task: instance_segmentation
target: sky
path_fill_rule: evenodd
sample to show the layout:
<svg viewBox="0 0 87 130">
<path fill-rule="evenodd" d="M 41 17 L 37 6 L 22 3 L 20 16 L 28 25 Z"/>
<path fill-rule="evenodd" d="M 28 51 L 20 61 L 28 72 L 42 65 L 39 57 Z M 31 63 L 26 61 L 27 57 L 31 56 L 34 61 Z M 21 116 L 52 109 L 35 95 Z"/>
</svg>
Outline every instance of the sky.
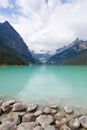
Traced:
<svg viewBox="0 0 87 130">
<path fill-rule="evenodd" d="M 30 50 L 34 50 L 36 53 L 49 51 L 53 52 L 57 49 L 66 45 L 67 45 L 76 39 L 77 37 L 83 40 L 87 40 L 87 0 L 0 0 L 0 22 L 8 21 L 19 33 L 22 37 L 28 46 Z"/>
</svg>

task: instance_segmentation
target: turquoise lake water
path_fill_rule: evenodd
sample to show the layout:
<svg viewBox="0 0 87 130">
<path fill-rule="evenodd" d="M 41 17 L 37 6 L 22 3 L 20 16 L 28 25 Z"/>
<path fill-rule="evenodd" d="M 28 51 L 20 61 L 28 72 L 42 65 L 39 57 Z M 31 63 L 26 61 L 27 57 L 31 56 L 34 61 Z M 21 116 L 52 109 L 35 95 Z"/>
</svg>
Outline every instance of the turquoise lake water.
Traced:
<svg viewBox="0 0 87 130">
<path fill-rule="evenodd" d="M 1 96 L 10 97 L 15 97 L 19 99 L 20 100 L 28 102 L 38 102 L 45 103 L 43 102 L 49 103 L 54 102 L 54 103 L 58 102 L 63 103 L 61 102 L 76 103 L 86 103 L 87 101 L 87 67 L 85 66 L 47 66 L 43 65 L 41 66 L 6 66 L 0 67 L 0 94 Z"/>
</svg>

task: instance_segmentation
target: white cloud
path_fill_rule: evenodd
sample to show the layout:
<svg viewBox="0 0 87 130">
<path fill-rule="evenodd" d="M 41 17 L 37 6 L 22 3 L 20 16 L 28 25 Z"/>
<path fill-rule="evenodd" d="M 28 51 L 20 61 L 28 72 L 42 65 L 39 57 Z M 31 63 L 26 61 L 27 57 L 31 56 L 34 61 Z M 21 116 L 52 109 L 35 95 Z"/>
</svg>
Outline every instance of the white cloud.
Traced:
<svg viewBox="0 0 87 130">
<path fill-rule="evenodd" d="M 33 49 L 38 52 L 40 50 L 53 50 L 57 48 L 67 44 L 73 41 L 75 38 L 79 37 L 82 39 L 86 39 L 87 41 L 87 20 L 86 16 L 87 10 L 87 0 L 81 1 L 83 0 L 74 0 L 70 3 L 61 4 L 60 0 L 49 0 L 47 5 L 45 2 L 45 0 L 16 0 L 16 4 L 20 7 L 19 10 L 22 15 L 14 14 L 9 20 L 11 23 L 17 30 L 22 36 L 31 49 Z"/>
<path fill-rule="evenodd" d="M 8 8 L 10 5 L 8 0 L 0 0 L 0 8 Z"/>
</svg>

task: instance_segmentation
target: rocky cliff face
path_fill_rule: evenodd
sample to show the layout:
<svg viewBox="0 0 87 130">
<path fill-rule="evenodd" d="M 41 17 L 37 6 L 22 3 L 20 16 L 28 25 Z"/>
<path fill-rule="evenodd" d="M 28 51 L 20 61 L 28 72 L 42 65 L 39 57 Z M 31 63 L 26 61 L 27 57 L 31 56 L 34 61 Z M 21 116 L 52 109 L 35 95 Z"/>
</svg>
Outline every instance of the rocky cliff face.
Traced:
<svg viewBox="0 0 87 130">
<path fill-rule="evenodd" d="M 52 64 L 57 64 L 72 65 L 86 65 L 87 63 L 87 41 L 85 41 L 79 40 L 77 37 L 77 39 L 67 46 L 62 49 L 61 47 L 61 51 L 58 52 L 58 50 L 56 54 L 49 59 L 47 63 Z"/>
<path fill-rule="evenodd" d="M 7 21 L 3 23 L 0 23 L 0 64 L 27 64 L 25 65 L 35 63 L 35 60 L 33 59 L 31 54 L 27 46 L 21 37 L 10 24 Z"/>
</svg>

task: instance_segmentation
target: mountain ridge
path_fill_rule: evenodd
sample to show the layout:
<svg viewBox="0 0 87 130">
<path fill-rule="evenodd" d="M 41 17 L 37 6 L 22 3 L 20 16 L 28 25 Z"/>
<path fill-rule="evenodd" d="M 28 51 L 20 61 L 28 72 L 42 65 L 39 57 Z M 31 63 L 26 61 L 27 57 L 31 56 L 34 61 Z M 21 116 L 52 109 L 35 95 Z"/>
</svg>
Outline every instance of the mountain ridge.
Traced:
<svg viewBox="0 0 87 130">
<path fill-rule="evenodd" d="M 12 27 L 8 21 L 3 22 L 5 23 L 0 23 L 0 64 L 24 64 L 28 65 L 29 64 L 35 64 L 35 61 L 30 52 L 26 44 L 23 40 L 22 38 L 16 30 Z"/>
<path fill-rule="evenodd" d="M 47 62 L 49 64 L 58 64 L 62 65 L 60 64 L 65 65 L 86 65 L 87 63 L 87 41 L 79 40 L 79 38 L 77 38 L 77 39 L 67 46 L 66 45 L 65 49 L 63 48 L 61 48 L 61 52 L 58 53 L 58 52 L 50 58 Z"/>
</svg>

